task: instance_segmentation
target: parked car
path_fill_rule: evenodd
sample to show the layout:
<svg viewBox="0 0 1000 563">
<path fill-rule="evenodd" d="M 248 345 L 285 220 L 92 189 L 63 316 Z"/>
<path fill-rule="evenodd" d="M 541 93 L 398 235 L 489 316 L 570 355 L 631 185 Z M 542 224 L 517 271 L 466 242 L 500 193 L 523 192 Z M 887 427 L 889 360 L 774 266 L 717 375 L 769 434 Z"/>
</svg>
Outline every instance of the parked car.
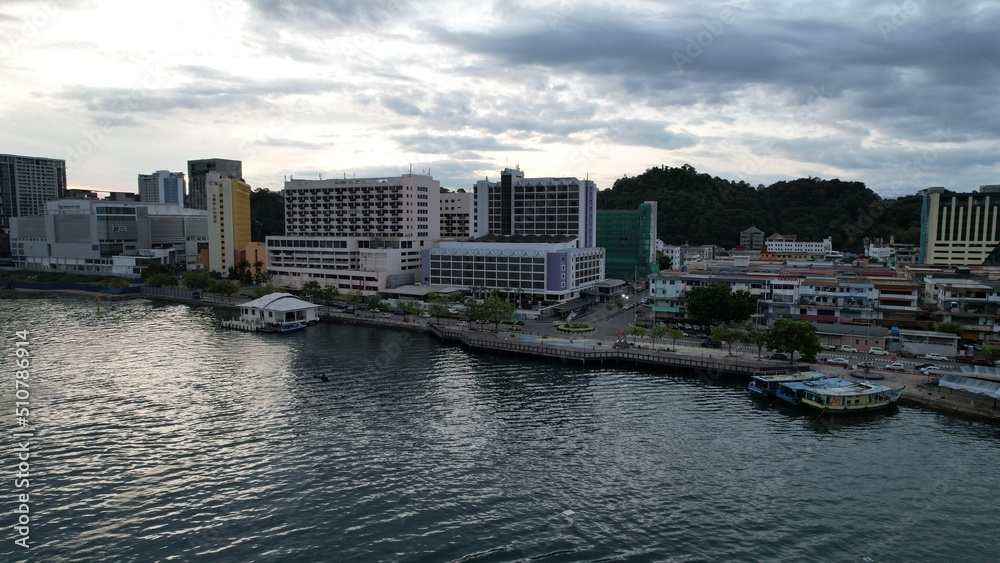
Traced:
<svg viewBox="0 0 1000 563">
<path fill-rule="evenodd" d="M 790 358 L 788 354 L 779 352 L 775 352 L 770 355 L 770 359 L 781 360 L 789 360 Z"/>
<path fill-rule="evenodd" d="M 431 318 L 431 314 L 427 312 L 424 312 L 420 314 L 421 319 L 422 318 Z"/>
<path fill-rule="evenodd" d="M 836 346 L 831 344 L 821 343 L 820 345 L 822 350 L 829 351 L 834 351 L 838 348 Z"/>
<path fill-rule="evenodd" d="M 916 369 L 921 373 L 926 374 L 932 371 L 944 369 L 936 365 L 930 364 Z"/>
<path fill-rule="evenodd" d="M 838 349 L 838 351 L 856 353 L 857 349 L 849 345 L 841 345 Z"/>
<path fill-rule="evenodd" d="M 891 354 L 886 350 L 885 350 L 880 347 L 873 347 L 875 346 L 869 348 L 867 352 L 868 354 L 885 356 L 889 356 Z"/>
<path fill-rule="evenodd" d="M 469 322 L 467 321 L 460 321 L 455 325 L 458 327 L 469 327 Z"/>
<path fill-rule="evenodd" d="M 701 344 L 702 347 L 713 348 L 723 348 L 723 342 L 717 340 L 713 340 L 709 339 L 710 340 L 704 340 Z"/>
<path fill-rule="evenodd" d="M 876 367 L 875 363 L 871 361 L 864 361 L 853 364 L 853 369 L 875 369 Z"/>
<path fill-rule="evenodd" d="M 918 365 L 917 365 L 913 368 L 917 371 L 921 371 L 926 368 L 939 367 L 932 363 L 923 363 Z"/>
<path fill-rule="evenodd" d="M 846 358 L 840 357 L 829 357 L 824 360 L 828 364 L 848 366 L 850 362 Z"/>
<path fill-rule="evenodd" d="M 949 359 L 944 356 L 936 353 L 930 353 L 923 356 L 923 359 L 931 360 L 936 361 L 946 361 Z"/>
<path fill-rule="evenodd" d="M 906 369 L 905 365 L 900 362 L 894 362 L 886 365 L 883 369 L 894 371 L 905 371 Z"/>
<path fill-rule="evenodd" d="M 393 314 L 387 312 L 383 312 L 378 315 L 381 318 L 392 318 Z"/>
</svg>

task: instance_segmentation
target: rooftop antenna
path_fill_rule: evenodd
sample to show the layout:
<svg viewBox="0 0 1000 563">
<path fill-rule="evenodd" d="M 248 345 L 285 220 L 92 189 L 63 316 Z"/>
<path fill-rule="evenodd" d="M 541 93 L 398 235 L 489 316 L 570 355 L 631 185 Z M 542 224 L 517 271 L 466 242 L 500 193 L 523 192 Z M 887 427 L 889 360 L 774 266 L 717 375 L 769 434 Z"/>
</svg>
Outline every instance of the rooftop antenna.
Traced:
<svg viewBox="0 0 1000 563">
<path fill-rule="evenodd" d="M 322 174 L 320 174 L 322 173 L 318 174 L 319 180 L 322 180 Z"/>
</svg>

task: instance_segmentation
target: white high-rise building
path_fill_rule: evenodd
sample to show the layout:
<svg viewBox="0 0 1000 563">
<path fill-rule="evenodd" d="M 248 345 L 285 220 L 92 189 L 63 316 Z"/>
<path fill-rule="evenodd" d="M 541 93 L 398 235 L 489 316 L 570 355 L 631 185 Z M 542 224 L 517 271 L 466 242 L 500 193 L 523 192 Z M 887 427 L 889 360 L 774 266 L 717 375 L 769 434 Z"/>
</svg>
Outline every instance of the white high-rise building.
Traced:
<svg viewBox="0 0 1000 563">
<path fill-rule="evenodd" d="M 430 248 L 440 237 L 441 221 L 440 184 L 429 175 L 406 174 L 396 177 L 308 180 L 291 179 L 285 185 L 286 236 L 267 238 L 267 263 L 276 284 L 298 288 L 307 282 L 316 281 L 322 286 L 333 286 L 342 291 L 360 290 L 367 293 L 413 283 L 420 274 L 422 249 Z"/>
<path fill-rule="evenodd" d="M 475 209 L 474 192 L 449 192 L 440 194 L 440 203 L 441 209 L 440 214 L 441 230 L 440 235 L 442 239 L 465 240 L 473 236 L 475 227 L 474 214 Z"/>
<path fill-rule="evenodd" d="M 477 209 L 477 237 L 488 235 L 571 235 L 576 237 L 580 247 L 596 247 L 596 209 L 597 187 L 593 181 L 573 178 L 525 178 L 522 170 L 506 168 L 502 171 L 500 182 L 479 181 L 475 186 Z"/>
<path fill-rule="evenodd" d="M 140 201 L 148 203 L 162 203 L 183 206 L 186 189 L 185 177 L 184 173 L 161 170 L 148 175 L 144 174 L 138 174 L 138 190 Z"/>
<path fill-rule="evenodd" d="M 596 246 L 596 183 L 574 178 L 525 178 L 522 170 L 509 168 L 502 171 L 500 182 L 479 181 L 476 185 L 476 239 L 466 242 L 441 242 L 437 247 L 423 252 L 422 281 L 432 285 L 447 285 L 505 291 L 519 291 L 531 300 L 564 300 L 579 297 L 605 278 L 605 249 Z"/>
</svg>

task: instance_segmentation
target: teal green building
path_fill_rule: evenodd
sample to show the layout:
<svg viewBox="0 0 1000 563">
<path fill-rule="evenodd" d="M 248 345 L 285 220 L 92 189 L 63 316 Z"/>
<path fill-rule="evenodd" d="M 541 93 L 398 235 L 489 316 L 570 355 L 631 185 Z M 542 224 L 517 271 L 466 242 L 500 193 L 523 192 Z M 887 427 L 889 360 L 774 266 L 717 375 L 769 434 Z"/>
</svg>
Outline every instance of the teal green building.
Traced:
<svg viewBox="0 0 1000 563">
<path fill-rule="evenodd" d="M 659 272 L 656 249 L 657 219 L 657 201 L 648 201 L 639 205 L 638 210 L 597 210 L 596 229 L 597 246 L 605 248 L 605 277 L 626 280 L 644 280 Z"/>
</svg>

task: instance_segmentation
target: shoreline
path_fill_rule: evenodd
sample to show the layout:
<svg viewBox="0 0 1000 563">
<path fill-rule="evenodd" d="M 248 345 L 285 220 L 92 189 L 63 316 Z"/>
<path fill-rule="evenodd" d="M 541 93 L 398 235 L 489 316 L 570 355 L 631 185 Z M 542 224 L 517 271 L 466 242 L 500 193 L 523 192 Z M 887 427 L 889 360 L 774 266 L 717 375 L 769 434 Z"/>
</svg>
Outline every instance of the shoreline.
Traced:
<svg viewBox="0 0 1000 563">
<path fill-rule="evenodd" d="M 695 377 L 708 377 L 714 380 L 723 376 L 748 379 L 755 370 L 789 369 L 793 364 L 773 364 L 750 358 L 740 359 L 740 355 L 699 358 L 654 347 L 616 350 L 603 342 L 608 339 L 551 337 L 544 335 L 537 339 L 533 333 L 504 331 L 451 329 L 446 325 L 428 322 L 423 319 L 402 321 L 395 318 L 387 319 L 332 312 L 329 307 L 320 307 L 319 321 L 424 332 L 450 344 L 481 352 L 504 353 L 565 362 L 629 364 L 678 370 Z M 880 372 L 878 381 L 891 386 L 905 388 L 899 403 L 947 414 L 995 423 L 1000 422 L 1000 406 L 995 398 L 938 387 L 926 375 L 897 372 Z M 28 299 L 61 298 L 92 300 L 97 297 L 110 302 L 139 299 L 237 311 L 243 302 L 233 303 L 234 298 L 212 297 L 198 300 L 143 294 L 113 295 L 75 290 L 52 290 L 16 289 L 0 291 L 0 299 Z M 833 369 L 824 364 L 794 364 L 841 377 L 860 380 L 865 378 L 844 369 Z"/>
</svg>

